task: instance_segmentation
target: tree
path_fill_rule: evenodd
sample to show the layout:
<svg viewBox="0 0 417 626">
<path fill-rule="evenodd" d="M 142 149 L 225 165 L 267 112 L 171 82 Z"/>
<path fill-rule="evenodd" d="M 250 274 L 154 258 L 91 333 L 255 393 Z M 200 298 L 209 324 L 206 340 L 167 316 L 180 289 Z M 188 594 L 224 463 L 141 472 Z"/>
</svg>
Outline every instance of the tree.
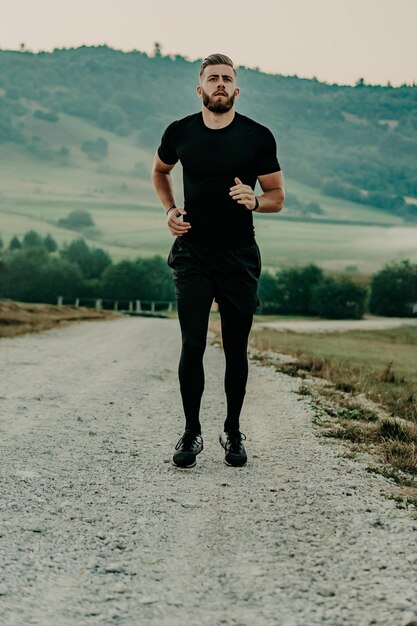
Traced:
<svg viewBox="0 0 417 626">
<path fill-rule="evenodd" d="M 118 132 L 118 129 L 123 128 L 129 127 L 129 123 L 128 118 L 126 114 L 120 106 L 114 105 L 109 105 L 101 108 L 98 115 L 97 120 L 99 126 L 107 130 L 114 132 Z"/>
<path fill-rule="evenodd" d="M 108 267 L 105 271 L 102 278 L 102 286 L 101 288 L 103 297 L 114 299 L 122 299 L 133 300 L 139 298 L 138 291 L 141 273 L 137 265 L 132 261 L 126 259 Z"/>
<path fill-rule="evenodd" d="M 9 249 L 10 251 L 19 250 L 22 248 L 22 244 L 18 238 L 17 236 L 13 236 L 9 244 Z"/>
<path fill-rule="evenodd" d="M 89 247 L 82 237 L 73 241 L 62 249 L 60 253 L 61 258 L 65 259 L 77 265 L 86 279 L 95 279 L 101 277 L 106 268 L 110 266 L 112 262 L 110 257 L 107 252 L 99 248 L 93 249 Z"/>
<path fill-rule="evenodd" d="M 75 230 L 82 230 L 94 226 L 94 222 L 89 212 L 82 210 L 75 210 L 70 212 L 67 218 L 61 218 L 58 222 L 58 226 Z"/>
<path fill-rule="evenodd" d="M 162 46 L 159 42 L 155 42 L 154 45 L 154 49 L 153 51 L 154 57 L 159 58 L 162 56 Z"/>
<path fill-rule="evenodd" d="M 312 313 L 311 302 L 313 287 L 322 280 L 323 274 L 322 270 L 313 263 L 307 266 L 299 268 L 286 268 L 279 270 L 273 278 L 267 274 L 261 274 L 259 293 L 261 301 L 266 303 L 263 306 L 263 310 L 285 314 L 307 314 Z"/>
<path fill-rule="evenodd" d="M 33 230 L 30 230 L 25 233 L 23 237 L 23 248 L 38 247 L 43 247 L 43 240 L 40 234 Z"/>
<path fill-rule="evenodd" d="M 58 246 L 54 238 L 48 233 L 45 237 L 44 236 L 43 243 L 44 247 L 49 251 L 47 252 L 55 252 L 58 248 Z"/>
<path fill-rule="evenodd" d="M 108 141 L 103 138 L 99 137 L 94 141 L 87 141 L 83 142 L 81 146 L 81 150 L 85 153 L 90 160 L 94 161 L 99 162 L 103 160 L 107 157 L 108 153 Z"/>
<path fill-rule="evenodd" d="M 2 238 L 0 233 L 0 254 L 4 247 L 4 243 Z"/>
<path fill-rule="evenodd" d="M 329 277 L 326 277 L 313 288 L 312 293 L 312 309 L 321 317 L 333 319 L 362 319 L 365 310 L 367 295 L 367 289 L 360 285 L 345 277 L 337 279 Z"/>
<path fill-rule="evenodd" d="M 139 258 L 134 261 L 125 260 L 110 266 L 104 271 L 101 288 L 103 297 L 130 300 L 138 299 L 152 301 L 162 300 L 169 301 L 174 299 L 174 294 L 173 283 L 171 273 L 164 260 L 161 256 L 157 256 L 147 259 L 143 259 Z"/>
<path fill-rule="evenodd" d="M 388 264 L 380 271 L 373 276 L 371 284 L 370 307 L 371 312 L 378 315 L 395 316 L 408 316 L 412 313 L 411 305 L 417 302 L 417 264 L 413 264 L 408 260 L 404 260 L 398 263 L 392 263 Z"/>
<path fill-rule="evenodd" d="M 83 292 L 84 286 L 80 270 L 74 265 L 64 260 L 50 256 L 45 248 L 33 247 L 18 251 L 6 258 L 2 284 L 3 296 L 9 298 L 26 302 L 56 302 L 58 294 L 73 297 L 79 296 Z"/>
</svg>

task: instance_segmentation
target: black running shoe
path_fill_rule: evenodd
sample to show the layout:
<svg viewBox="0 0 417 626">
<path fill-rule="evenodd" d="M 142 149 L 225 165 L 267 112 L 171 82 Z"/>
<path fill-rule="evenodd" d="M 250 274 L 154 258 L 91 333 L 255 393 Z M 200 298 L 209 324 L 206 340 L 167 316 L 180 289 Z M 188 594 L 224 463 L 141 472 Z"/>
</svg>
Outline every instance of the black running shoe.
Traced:
<svg viewBox="0 0 417 626">
<path fill-rule="evenodd" d="M 196 455 L 200 453 L 203 449 L 203 440 L 200 434 L 186 431 L 175 446 L 175 452 L 172 461 L 176 467 L 185 468 L 193 468 L 196 464 Z"/>
<path fill-rule="evenodd" d="M 225 457 L 225 463 L 230 466 L 239 467 L 246 465 L 247 461 L 247 456 L 243 442 L 243 440 L 246 440 L 246 436 L 238 431 L 231 433 L 221 433 L 219 437 L 220 443 L 226 452 Z"/>
</svg>

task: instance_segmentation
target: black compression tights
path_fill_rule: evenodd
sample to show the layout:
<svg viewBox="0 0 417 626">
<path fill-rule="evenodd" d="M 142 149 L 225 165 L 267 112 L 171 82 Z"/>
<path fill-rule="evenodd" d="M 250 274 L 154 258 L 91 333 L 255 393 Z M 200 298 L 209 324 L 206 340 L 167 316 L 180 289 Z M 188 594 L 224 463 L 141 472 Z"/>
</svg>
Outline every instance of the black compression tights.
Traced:
<svg viewBox="0 0 417 626">
<path fill-rule="evenodd" d="M 182 298 L 178 300 L 178 312 L 182 335 L 182 348 L 179 366 L 179 375 L 180 387 L 186 422 L 186 430 L 201 433 L 201 425 L 199 419 L 200 405 L 204 387 L 204 378 L 203 359 L 206 343 L 209 314 L 212 301 Z M 239 430 L 239 418 L 245 394 L 248 371 L 247 348 L 248 338 L 252 323 L 252 314 L 244 314 L 228 303 L 219 305 L 221 321 L 223 347 L 226 361 L 225 380 L 225 389 L 227 401 L 227 415 L 224 426 L 225 431 L 230 432 Z"/>
</svg>

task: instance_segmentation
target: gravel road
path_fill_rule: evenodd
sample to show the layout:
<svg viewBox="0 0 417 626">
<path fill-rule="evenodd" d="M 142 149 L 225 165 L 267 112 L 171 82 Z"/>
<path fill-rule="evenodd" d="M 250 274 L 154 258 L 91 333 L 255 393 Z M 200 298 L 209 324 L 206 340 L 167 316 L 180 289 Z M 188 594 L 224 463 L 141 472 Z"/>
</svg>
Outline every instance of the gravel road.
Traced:
<svg viewBox="0 0 417 626">
<path fill-rule="evenodd" d="M 405 626 L 417 611 L 417 521 L 384 495 L 391 484 L 383 478 L 366 472 L 364 463 L 345 458 L 343 446 L 318 437 L 309 399 L 297 393 L 301 381 L 252 364 L 242 427 L 247 436 L 248 466 L 238 469 L 225 466 L 217 437 L 226 410 L 222 390 L 223 354 L 213 345 L 206 351 L 206 392 L 202 409 L 205 447 L 194 469 L 180 471 L 171 465 L 172 450 L 183 428 L 176 373 L 180 342 L 177 321 L 125 317 L 114 321 L 89 322 L 39 334 L 0 340 L 1 484 L 0 565 L 0 622 L 2 626 L 40 625 L 52 626 L 108 624 L 170 626 L 325 626 Z"/>
</svg>

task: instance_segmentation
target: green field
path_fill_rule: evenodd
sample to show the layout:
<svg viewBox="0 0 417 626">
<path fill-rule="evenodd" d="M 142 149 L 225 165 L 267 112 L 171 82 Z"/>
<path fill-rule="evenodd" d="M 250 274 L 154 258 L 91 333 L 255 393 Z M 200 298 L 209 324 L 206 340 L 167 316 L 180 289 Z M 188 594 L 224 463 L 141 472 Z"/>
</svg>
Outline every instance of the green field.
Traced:
<svg viewBox="0 0 417 626">
<path fill-rule="evenodd" d="M 139 145 L 137 137 L 123 138 L 62 113 L 59 124 L 50 124 L 27 115 L 25 123 L 28 133 L 45 137 L 51 148 L 58 149 L 64 144 L 70 151 L 70 160 L 66 166 L 29 157 L 16 146 L 0 145 L 0 233 L 6 245 L 13 235 L 21 235 L 31 228 L 43 234 L 50 232 L 60 244 L 77 237 L 79 233 L 59 228 L 56 223 L 73 209 L 84 209 L 90 211 L 97 228 L 84 235 L 89 242 L 106 248 L 115 260 L 157 254 L 166 255 L 173 239 L 166 228 L 164 214 L 157 200 L 149 178 L 152 161 L 152 151 Z M 377 209 L 325 196 L 317 190 L 291 180 L 286 180 L 287 191 L 297 194 L 300 200 L 318 202 L 324 210 L 323 219 L 295 220 L 287 208 L 279 215 L 255 215 L 257 237 L 262 253 L 264 267 L 272 269 L 284 264 L 303 264 L 314 262 L 329 270 L 371 273 L 389 261 L 407 258 L 417 262 L 417 227 L 404 225 L 401 219 Z M 109 140 L 109 155 L 104 165 L 89 161 L 79 148 L 84 140 L 94 140 L 99 136 Z M 178 202 L 181 202 L 181 172 L 179 166 L 174 170 Z"/>
<path fill-rule="evenodd" d="M 364 393 L 370 398 L 386 407 L 393 415 L 417 422 L 417 328 L 401 328 L 385 330 L 335 332 L 321 333 L 280 331 L 255 327 L 250 340 L 252 346 L 265 353 L 273 352 L 293 355 L 298 358 L 298 367 L 310 370 L 314 374 L 330 380 L 340 389 Z"/>
</svg>

